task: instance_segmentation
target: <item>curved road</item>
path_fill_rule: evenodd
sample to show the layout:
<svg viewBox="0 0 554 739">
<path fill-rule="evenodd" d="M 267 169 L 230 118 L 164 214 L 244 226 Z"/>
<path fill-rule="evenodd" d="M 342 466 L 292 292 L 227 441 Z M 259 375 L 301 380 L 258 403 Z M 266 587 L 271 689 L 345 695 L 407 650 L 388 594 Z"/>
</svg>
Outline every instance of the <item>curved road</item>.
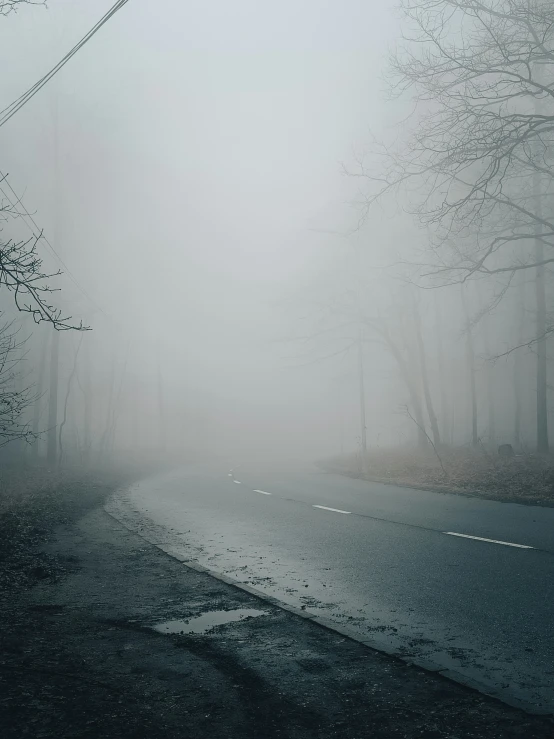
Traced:
<svg viewBox="0 0 554 739">
<path fill-rule="evenodd" d="M 541 712 L 554 712 L 554 509 L 495 502 L 359 481 L 295 465 L 264 466 L 244 463 L 239 466 L 217 464 L 195 466 L 154 477 L 137 484 L 110 503 L 110 510 L 152 541 L 237 580 L 251 584 L 283 601 L 351 628 L 370 643 L 397 652 L 424 666 L 430 663 L 456 671 L 489 687 L 504 699 L 520 701 Z"/>
</svg>

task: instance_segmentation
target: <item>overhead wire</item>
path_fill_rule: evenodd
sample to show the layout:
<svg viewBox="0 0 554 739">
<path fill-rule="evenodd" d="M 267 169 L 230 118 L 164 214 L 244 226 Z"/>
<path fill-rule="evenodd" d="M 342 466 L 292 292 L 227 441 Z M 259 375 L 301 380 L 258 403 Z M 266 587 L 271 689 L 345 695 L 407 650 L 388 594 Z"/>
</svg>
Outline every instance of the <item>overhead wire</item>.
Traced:
<svg viewBox="0 0 554 739">
<path fill-rule="evenodd" d="M 38 81 L 18 98 L 0 112 L 0 128 L 14 115 L 51 79 L 64 67 L 67 63 L 97 32 L 108 20 L 128 2 L 128 0 L 118 0 L 105 14 L 57 64 L 53 67 Z"/>
<path fill-rule="evenodd" d="M 112 16 L 126 4 L 129 0 L 118 0 L 104 15 L 61 60 L 30 88 L 0 112 L 0 127 L 13 117 L 22 107 L 64 67 L 67 63 L 98 31 Z M 34 219 L 25 207 L 21 199 L 15 192 L 8 180 L 6 175 L 0 171 L 0 181 L 4 182 L 11 192 L 23 212 L 18 214 L 36 239 L 42 238 L 73 283 L 95 308 L 106 315 L 105 311 L 101 308 L 80 284 L 51 243 L 44 235 Z M 16 205 L 1 186 L 0 190 L 13 209 Z M 34 229 L 30 226 L 27 218 L 32 222 Z"/>
</svg>

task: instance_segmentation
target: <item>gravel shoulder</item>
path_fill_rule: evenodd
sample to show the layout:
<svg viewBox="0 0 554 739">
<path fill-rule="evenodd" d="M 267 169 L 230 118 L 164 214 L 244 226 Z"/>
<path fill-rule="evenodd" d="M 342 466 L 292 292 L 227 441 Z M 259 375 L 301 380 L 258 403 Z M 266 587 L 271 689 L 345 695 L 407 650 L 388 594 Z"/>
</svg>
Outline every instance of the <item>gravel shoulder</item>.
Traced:
<svg viewBox="0 0 554 739">
<path fill-rule="evenodd" d="M 28 575 L 3 582 L 1 595 L 0 720 L 4 737 L 197 737 L 201 739 L 318 738 L 405 737 L 425 739 L 512 738 L 544 739 L 554 736 L 554 726 L 548 718 L 530 716 L 437 676 L 373 651 L 201 573 L 190 569 L 122 526 L 104 511 L 103 503 L 116 481 L 81 484 L 79 497 L 68 487 L 57 502 L 42 501 L 33 526 L 33 506 L 20 516 L 27 522 L 17 541 L 18 550 L 27 552 L 12 569 L 23 568 Z M 254 608 L 264 614 L 221 625 L 204 634 L 158 633 L 151 627 L 171 619 L 193 619 L 207 612 Z M 8 524 L 2 518 L 0 526 L 4 555 L 10 551 Z M 32 576 L 33 561 L 41 570 Z"/>
</svg>

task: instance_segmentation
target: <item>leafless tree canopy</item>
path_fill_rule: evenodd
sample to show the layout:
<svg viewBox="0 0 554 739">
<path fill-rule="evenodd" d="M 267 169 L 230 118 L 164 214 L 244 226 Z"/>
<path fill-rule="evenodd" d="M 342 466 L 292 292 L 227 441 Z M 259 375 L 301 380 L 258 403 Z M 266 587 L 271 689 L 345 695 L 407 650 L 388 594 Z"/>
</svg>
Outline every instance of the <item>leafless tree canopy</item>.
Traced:
<svg viewBox="0 0 554 739">
<path fill-rule="evenodd" d="M 19 6 L 24 5 L 45 5 L 45 0 L 0 0 L 0 15 L 7 15 L 18 10 Z"/>
<path fill-rule="evenodd" d="M 529 240 L 539 238 L 547 249 L 554 247 L 554 215 L 550 204 L 553 187 L 551 141 L 554 124 L 554 4 L 544 0 L 403 0 L 404 40 L 391 58 L 391 90 L 399 95 L 409 91 L 417 101 L 411 135 L 396 147 L 379 147 L 379 163 L 361 163 L 356 173 L 370 182 L 365 209 L 384 194 L 401 189 L 409 193 L 411 206 L 421 223 L 431 229 L 433 253 L 430 273 L 447 282 L 461 281 L 476 273 L 513 275 L 516 271 L 536 266 L 538 261 L 530 254 Z M 541 262 L 552 263 L 554 257 L 548 250 Z"/>
<path fill-rule="evenodd" d="M 58 292 L 57 288 L 52 287 L 49 280 L 60 275 L 60 271 L 47 273 L 43 267 L 43 260 L 38 251 L 43 246 L 42 235 L 38 234 L 26 240 L 15 241 L 0 237 L 0 290 L 9 291 L 13 296 L 16 307 L 19 311 L 31 314 L 36 323 L 46 322 L 52 324 L 57 330 L 80 329 L 85 328 L 80 321 L 77 325 L 71 321 L 71 317 L 63 314 L 61 309 L 50 302 L 51 293 Z M 0 219 L 6 223 L 12 221 L 20 216 L 16 206 L 4 201 L 0 205 Z"/>
</svg>

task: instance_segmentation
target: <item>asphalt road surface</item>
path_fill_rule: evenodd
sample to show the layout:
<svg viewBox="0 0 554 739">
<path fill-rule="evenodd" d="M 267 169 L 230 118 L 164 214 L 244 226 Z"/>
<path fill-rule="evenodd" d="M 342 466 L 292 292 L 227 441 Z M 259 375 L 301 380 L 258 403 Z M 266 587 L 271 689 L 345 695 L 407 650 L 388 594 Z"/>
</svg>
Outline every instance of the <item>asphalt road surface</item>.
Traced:
<svg viewBox="0 0 554 739">
<path fill-rule="evenodd" d="M 456 671 L 495 690 L 502 698 L 518 700 L 540 711 L 554 712 L 554 509 L 509 504 L 353 480 L 299 465 L 226 464 L 199 465 L 150 478 L 117 495 L 110 508 L 154 543 L 163 543 L 191 560 L 253 586 L 285 602 L 350 627 L 374 645 L 392 649 L 420 664 L 433 663 Z"/>
</svg>

